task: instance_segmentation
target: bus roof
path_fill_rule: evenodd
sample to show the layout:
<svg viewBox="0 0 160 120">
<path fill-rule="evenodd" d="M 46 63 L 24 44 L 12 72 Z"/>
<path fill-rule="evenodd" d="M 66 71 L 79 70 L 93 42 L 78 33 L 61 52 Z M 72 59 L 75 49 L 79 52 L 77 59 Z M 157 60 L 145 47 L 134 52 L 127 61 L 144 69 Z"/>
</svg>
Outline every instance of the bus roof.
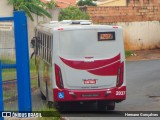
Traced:
<svg viewBox="0 0 160 120">
<path fill-rule="evenodd" d="M 121 27 L 119 26 L 103 25 L 93 24 L 89 21 L 87 20 L 82 20 L 82 22 L 79 20 L 74 21 L 66 20 L 64 21 L 59 22 L 57 21 L 51 21 L 50 23 L 46 23 L 40 24 L 37 26 L 37 29 L 44 31 L 49 31 L 47 32 L 62 30 L 72 30 L 85 29 L 83 30 L 88 29 L 107 29 L 105 28 L 110 29 L 121 29 Z"/>
</svg>

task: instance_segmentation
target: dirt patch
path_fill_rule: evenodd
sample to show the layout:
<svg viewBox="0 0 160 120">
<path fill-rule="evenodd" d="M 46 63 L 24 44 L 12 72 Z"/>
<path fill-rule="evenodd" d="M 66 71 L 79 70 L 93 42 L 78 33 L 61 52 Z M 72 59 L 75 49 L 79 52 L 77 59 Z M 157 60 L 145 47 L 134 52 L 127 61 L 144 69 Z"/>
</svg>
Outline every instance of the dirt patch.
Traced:
<svg viewBox="0 0 160 120">
<path fill-rule="evenodd" d="M 157 101 L 160 101 L 160 96 L 149 96 L 149 98 L 151 98 Z"/>
<path fill-rule="evenodd" d="M 160 59 L 160 49 L 154 49 L 152 50 L 143 50 L 133 51 L 133 52 L 132 56 L 129 57 L 125 60 L 129 61 L 133 61 L 144 60 L 149 60 Z"/>
</svg>

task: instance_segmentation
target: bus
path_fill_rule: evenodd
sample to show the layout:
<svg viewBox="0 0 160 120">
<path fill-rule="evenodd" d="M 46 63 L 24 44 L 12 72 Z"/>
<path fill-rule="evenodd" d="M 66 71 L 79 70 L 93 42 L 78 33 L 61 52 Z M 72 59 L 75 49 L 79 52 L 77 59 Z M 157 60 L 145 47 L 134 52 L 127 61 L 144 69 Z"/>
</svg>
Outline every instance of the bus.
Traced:
<svg viewBox="0 0 160 120">
<path fill-rule="evenodd" d="M 98 25 L 94 24 L 90 21 L 84 20 L 78 20 L 74 21 L 70 20 L 63 20 L 65 21 L 58 22 L 52 21 L 48 23 L 44 23 L 37 26 L 35 32 L 35 36 L 33 40 L 35 44 L 34 50 L 35 56 L 35 61 L 38 77 L 38 85 L 40 89 L 42 99 L 46 98 L 47 101 L 56 103 L 61 110 L 67 103 L 96 103 L 98 110 L 115 110 L 115 103 L 118 103 L 126 99 L 126 89 L 125 66 L 125 58 L 124 47 L 123 34 L 122 27 L 118 26 L 102 25 Z"/>
</svg>

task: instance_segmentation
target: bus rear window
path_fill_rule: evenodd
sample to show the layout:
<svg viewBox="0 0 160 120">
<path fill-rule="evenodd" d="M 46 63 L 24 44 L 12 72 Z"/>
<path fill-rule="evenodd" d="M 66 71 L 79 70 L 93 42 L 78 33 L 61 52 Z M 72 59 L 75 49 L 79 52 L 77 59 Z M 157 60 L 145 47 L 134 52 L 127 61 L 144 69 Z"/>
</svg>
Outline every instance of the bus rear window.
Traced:
<svg viewBox="0 0 160 120">
<path fill-rule="evenodd" d="M 98 32 L 98 41 L 102 41 L 115 40 L 115 32 Z"/>
</svg>

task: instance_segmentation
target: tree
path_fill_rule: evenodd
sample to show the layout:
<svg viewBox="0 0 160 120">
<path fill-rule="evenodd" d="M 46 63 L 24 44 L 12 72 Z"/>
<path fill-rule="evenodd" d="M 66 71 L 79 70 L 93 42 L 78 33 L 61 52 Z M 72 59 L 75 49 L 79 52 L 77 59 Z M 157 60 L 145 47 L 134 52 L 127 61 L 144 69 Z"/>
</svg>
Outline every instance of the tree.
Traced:
<svg viewBox="0 0 160 120">
<path fill-rule="evenodd" d="M 54 9 L 52 8 L 57 7 L 57 5 L 55 1 L 54 0 L 50 0 L 52 1 L 46 3 L 45 6 L 49 9 Z"/>
<path fill-rule="evenodd" d="M 47 11 L 45 8 L 47 8 L 47 4 L 42 2 L 39 0 L 8 0 L 9 5 L 13 5 L 14 6 L 14 10 L 16 11 L 20 11 L 21 10 L 25 11 L 25 12 L 32 21 L 34 21 L 32 14 L 33 13 L 39 16 L 46 16 L 50 18 L 52 18 L 52 17 Z"/>
<path fill-rule="evenodd" d="M 57 18 L 61 21 L 62 20 L 76 20 L 85 19 L 86 20 L 90 18 L 88 14 L 84 12 L 82 12 L 78 7 L 72 6 L 68 6 L 70 7 L 61 10 L 60 13 L 59 18 Z"/>
<path fill-rule="evenodd" d="M 98 0 L 79 0 L 77 3 L 78 6 L 85 6 L 83 5 L 92 6 L 96 6 L 96 4 L 97 3 L 93 2 Z"/>
</svg>

